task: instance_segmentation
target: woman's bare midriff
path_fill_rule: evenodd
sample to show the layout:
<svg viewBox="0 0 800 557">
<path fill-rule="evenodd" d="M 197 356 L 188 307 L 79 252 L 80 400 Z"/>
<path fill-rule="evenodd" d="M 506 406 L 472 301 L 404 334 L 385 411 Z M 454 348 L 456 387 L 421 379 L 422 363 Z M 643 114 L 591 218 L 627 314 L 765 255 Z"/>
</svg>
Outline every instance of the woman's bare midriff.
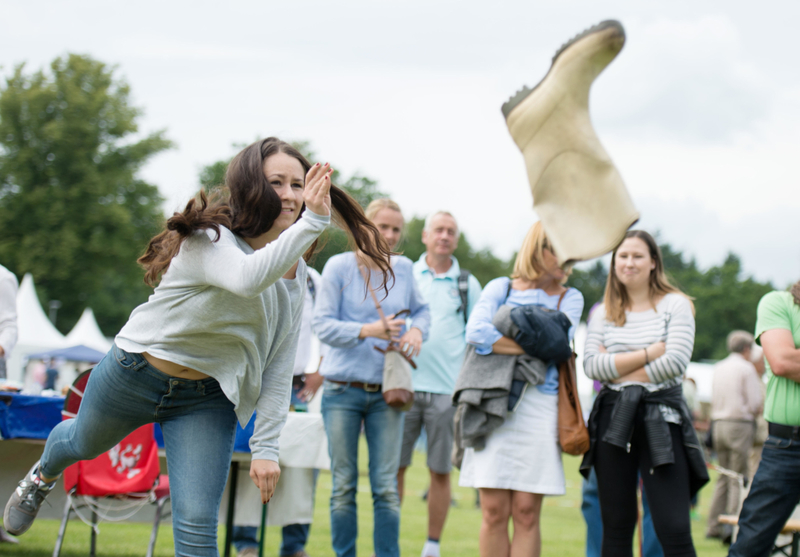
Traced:
<svg viewBox="0 0 800 557">
<path fill-rule="evenodd" d="M 175 363 L 155 357 L 146 352 L 142 352 L 143 357 L 154 367 L 165 374 L 178 378 L 190 380 L 202 380 L 208 378 L 209 376 L 192 368 L 185 367 Z"/>
</svg>

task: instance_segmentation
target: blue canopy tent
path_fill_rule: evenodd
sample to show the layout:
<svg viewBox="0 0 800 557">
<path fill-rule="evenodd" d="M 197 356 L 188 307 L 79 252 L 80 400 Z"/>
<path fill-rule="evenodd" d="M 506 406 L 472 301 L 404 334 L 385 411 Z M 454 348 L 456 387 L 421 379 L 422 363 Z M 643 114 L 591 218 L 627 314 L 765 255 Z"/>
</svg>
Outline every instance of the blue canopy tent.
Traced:
<svg viewBox="0 0 800 557">
<path fill-rule="evenodd" d="M 57 349 L 29 355 L 26 357 L 30 360 L 34 359 L 39 360 L 47 360 L 52 358 L 70 361 L 79 362 L 98 363 L 106 354 L 83 345 L 78 345 L 72 347 Z"/>
</svg>

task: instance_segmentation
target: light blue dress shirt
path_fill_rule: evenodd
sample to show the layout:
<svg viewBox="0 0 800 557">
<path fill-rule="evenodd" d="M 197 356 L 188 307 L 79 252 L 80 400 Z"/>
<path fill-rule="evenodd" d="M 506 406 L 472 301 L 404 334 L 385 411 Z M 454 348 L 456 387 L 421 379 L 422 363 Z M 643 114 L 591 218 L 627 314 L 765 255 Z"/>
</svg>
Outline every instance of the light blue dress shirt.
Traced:
<svg viewBox="0 0 800 557">
<path fill-rule="evenodd" d="M 353 251 L 330 257 L 322 272 L 322 287 L 317 296 L 313 325 L 318 338 L 330 347 L 321 365 L 320 371 L 327 379 L 348 382 L 354 381 L 377 384 L 382 382 L 384 356 L 373 347 L 386 348 L 388 341 L 372 338 L 358 339 L 362 325 L 379 320 L 379 315 L 372 298 L 367 291 Z M 387 296 L 380 286 L 380 276 L 373 271 L 371 281 L 382 308 L 387 318 L 404 309 L 411 310 L 409 326 L 418 328 L 422 332 L 423 340 L 427 338 L 430 325 L 430 315 L 428 305 L 421 295 L 413 278 L 412 262 L 404 256 L 394 256 L 391 263 L 396 277 Z"/>
<path fill-rule="evenodd" d="M 419 260 L 413 264 L 414 276 L 421 294 L 430 303 L 431 323 L 430 334 L 416 361 L 418 367 L 413 372 L 413 383 L 415 391 L 452 395 L 462 363 L 466 347 L 465 331 L 466 321 L 460 310 L 461 300 L 458 284 L 461 269 L 456 258 L 451 258 L 452 265 L 446 273 L 437 276 L 425 261 L 427 253 L 423 253 Z M 468 316 L 477 303 L 481 292 L 480 282 L 470 274 L 468 282 L 468 301 L 466 310 Z"/>
<path fill-rule="evenodd" d="M 531 289 L 523 291 L 512 289 L 507 297 L 510 278 L 500 277 L 489 282 L 484 289 L 479 300 L 468 321 L 466 332 L 466 341 L 476 346 L 476 353 L 483 355 L 491 353 L 493 345 L 503 336 L 492 323 L 495 314 L 502 305 L 514 307 L 533 304 L 556 310 L 560 294 L 549 296 L 542 289 Z M 584 302 L 583 296 L 576 288 L 569 288 L 561 303 L 560 310 L 569 318 L 572 325 L 569 331 L 569 338 L 573 340 L 575 331 L 583 310 Z M 537 386 L 541 393 L 555 395 L 558 391 L 558 369 L 553 363 L 549 363 L 544 384 Z"/>
</svg>

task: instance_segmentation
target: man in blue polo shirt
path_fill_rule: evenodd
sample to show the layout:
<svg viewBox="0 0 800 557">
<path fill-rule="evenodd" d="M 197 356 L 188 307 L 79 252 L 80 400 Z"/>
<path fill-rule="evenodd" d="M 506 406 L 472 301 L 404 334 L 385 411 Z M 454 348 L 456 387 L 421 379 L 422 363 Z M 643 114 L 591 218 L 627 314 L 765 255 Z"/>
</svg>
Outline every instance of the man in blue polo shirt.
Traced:
<svg viewBox="0 0 800 557">
<path fill-rule="evenodd" d="M 422 557 L 439 557 L 439 542 L 451 500 L 450 475 L 451 464 L 450 457 L 453 441 L 453 418 L 455 410 L 451 398 L 466 349 L 465 332 L 466 320 L 479 298 L 482 289 L 477 279 L 468 273 L 462 273 L 458 262 L 453 254 L 458 245 L 459 231 L 455 218 L 449 213 L 441 211 L 427 217 L 421 238 L 427 250 L 414 265 L 413 270 L 420 292 L 429 303 L 432 318 L 429 338 L 423 345 L 413 375 L 415 394 L 414 405 L 406 414 L 400 465 L 398 476 L 398 490 L 402 502 L 405 470 L 410 465 L 414 446 L 424 424 L 427 437 L 427 464 L 430 471 L 431 483 L 428 498 L 428 539 L 422 551 Z"/>
</svg>

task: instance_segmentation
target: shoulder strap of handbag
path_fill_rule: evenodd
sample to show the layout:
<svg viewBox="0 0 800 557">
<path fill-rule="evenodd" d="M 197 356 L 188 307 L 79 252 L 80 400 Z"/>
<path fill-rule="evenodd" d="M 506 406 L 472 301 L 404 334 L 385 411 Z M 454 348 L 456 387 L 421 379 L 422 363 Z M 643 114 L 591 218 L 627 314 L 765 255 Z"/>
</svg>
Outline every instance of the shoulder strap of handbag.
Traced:
<svg viewBox="0 0 800 557">
<path fill-rule="evenodd" d="M 560 295 L 559 300 L 556 309 L 560 311 L 560 306 L 566 294 L 570 289 L 569 287 L 565 289 L 565 291 Z M 575 353 L 575 342 L 574 337 L 571 342 L 573 354 Z"/>
<path fill-rule="evenodd" d="M 380 318 L 387 333 L 391 330 L 390 329 L 385 315 L 374 291 L 370 283 L 365 267 L 359 265 L 358 267 L 361 273 L 363 278 L 372 298 Z"/>
<path fill-rule="evenodd" d="M 569 290 L 569 288 L 566 288 L 564 292 L 560 295 L 556 309 L 560 311 L 560 307 L 563 300 L 566 294 Z"/>
</svg>

